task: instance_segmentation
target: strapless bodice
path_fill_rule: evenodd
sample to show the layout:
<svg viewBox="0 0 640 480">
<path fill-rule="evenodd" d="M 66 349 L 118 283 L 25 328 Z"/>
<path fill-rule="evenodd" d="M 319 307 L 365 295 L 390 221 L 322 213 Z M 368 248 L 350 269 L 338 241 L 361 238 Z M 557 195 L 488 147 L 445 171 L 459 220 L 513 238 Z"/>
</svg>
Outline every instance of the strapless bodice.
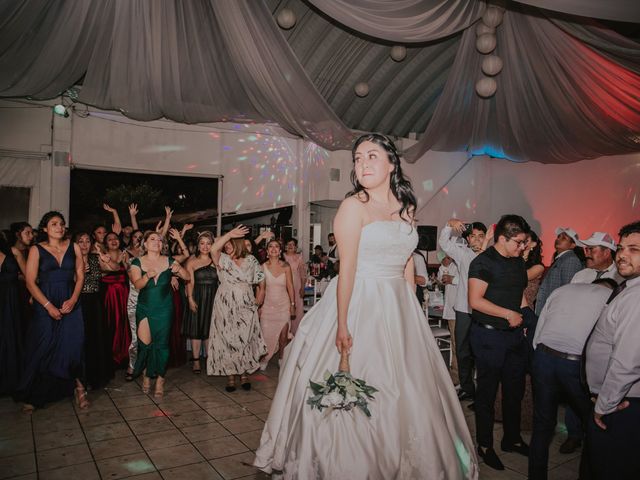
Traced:
<svg viewBox="0 0 640 480">
<path fill-rule="evenodd" d="M 418 237 L 416 228 L 405 222 L 399 221 L 375 221 L 364 226 L 361 233 L 358 254 L 356 273 L 358 277 L 381 278 L 402 278 L 404 274 L 404 269 L 408 259 L 418 243 Z"/>
</svg>

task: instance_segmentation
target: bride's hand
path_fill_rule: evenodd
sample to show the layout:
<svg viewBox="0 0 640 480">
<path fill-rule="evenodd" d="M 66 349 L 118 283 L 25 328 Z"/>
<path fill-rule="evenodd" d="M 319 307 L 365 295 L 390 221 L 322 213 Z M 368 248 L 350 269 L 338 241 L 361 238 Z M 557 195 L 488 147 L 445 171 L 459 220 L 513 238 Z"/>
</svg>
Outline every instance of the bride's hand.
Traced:
<svg viewBox="0 0 640 480">
<path fill-rule="evenodd" d="M 339 327 L 337 332 L 336 339 L 336 346 L 339 353 L 342 353 L 344 347 L 349 353 L 353 344 L 353 340 L 347 328 L 341 328 Z"/>
</svg>

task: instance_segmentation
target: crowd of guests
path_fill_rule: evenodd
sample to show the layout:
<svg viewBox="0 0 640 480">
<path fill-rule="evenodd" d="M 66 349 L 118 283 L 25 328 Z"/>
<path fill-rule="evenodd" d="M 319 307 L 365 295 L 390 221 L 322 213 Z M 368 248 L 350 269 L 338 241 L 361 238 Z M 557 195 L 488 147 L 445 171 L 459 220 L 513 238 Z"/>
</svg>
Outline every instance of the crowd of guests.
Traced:
<svg viewBox="0 0 640 480">
<path fill-rule="evenodd" d="M 24 411 L 29 412 L 48 403 L 73 395 L 80 409 L 89 407 L 88 391 L 105 387 L 120 369 L 128 382 L 142 376 L 142 391 L 162 398 L 167 368 L 185 363 L 188 349 L 193 373 L 227 376 L 227 392 L 240 387 L 250 389 L 249 375 L 259 369 L 266 369 L 272 357 L 281 358 L 283 350 L 295 332 L 304 312 L 303 303 L 308 267 L 298 250 L 298 240 L 289 238 L 285 245 L 270 230 L 250 239 L 248 228 L 240 226 L 217 238 L 209 231 L 196 232 L 189 223 L 178 230 L 171 225 L 173 211 L 167 206 L 164 219 L 152 230 L 140 231 L 137 219 L 138 207 L 133 203 L 129 208 L 130 225 L 123 225 L 116 209 L 103 205 L 113 220 L 110 226 L 98 225 L 88 231 L 69 232 L 63 213 L 52 211 L 44 215 L 36 229 L 25 222 L 16 223 L 0 236 L 0 395 L 10 395 L 24 404 Z"/>
<path fill-rule="evenodd" d="M 529 479 L 547 479 L 550 444 L 555 432 L 559 404 L 566 404 L 565 422 L 569 436 L 560 447 L 560 453 L 572 453 L 583 444 L 580 466 L 580 479 L 640 479 L 640 460 L 632 452 L 639 439 L 640 407 L 640 221 L 620 228 L 618 242 L 607 232 L 594 232 L 587 240 L 581 240 L 573 228 L 557 227 L 552 264 L 546 269 L 542 262 L 542 243 L 525 219 L 516 215 L 506 215 L 488 229 L 480 222 L 465 223 L 455 218 L 448 221 L 439 235 L 441 265 L 437 280 L 445 287 L 443 318 L 449 320 L 454 340 L 459 382 L 459 399 L 473 401 L 469 406 L 475 411 L 477 448 L 486 465 L 502 471 L 504 466 L 493 444 L 494 421 L 500 416 L 503 424 L 501 451 L 518 453 L 528 457 Z M 521 437 L 522 424 L 533 425 L 530 446 Z"/>
<path fill-rule="evenodd" d="M 303 315 L 303 299 L 307 277 L 332 277 L 340 270 L 335 240 L 330 234 L 328 252 L 317 246 L 308 266 L 299 252 L 296 238 L 282 243 L 268 230 L 251 239 L 247 227 L 239 226 L 217 238 L 209 231 L 196 232 L 191 225 L 173 229 L 171 208 L 166 208 L 164 221 L 144 232 L 138 228 L 136 204 L 129 205 L 130 225 L 123 225 L 116 209 L 103 205 L 114 219 L 109 228 L 101 224 L 88 231 L 68 232 L 63 214 L 54 211 L 46 213 L 35 230 L 26 222 L 16 223 L 0 236 L 0 395 L 11 395 L 29 411 L 73 394 L 80 409 L 90 407 L 89 390 L 103 388 L 121 368 L 127 381 L 142 376 L 142 391 L 162 398 L 167 367 L 186 362 L 186 342 L 190 347 L 192 372 L 227 377 L 226 390 L 251 389 L 250 374 L 281 358 Z M 522 216 L 506 215 L 488 229 L 483 223 L 449 219 L 439 236 L 441 266 L 436 279 L 429 279 L 425 259 L 418 252 L 413 256 L 418 287 L 435 280 L 445 287 L 443 318 L 450 321 L 458 373 L 460 400 L 470 400 L 475 413 L 478 453 L 490 468 L 505 468 L 493 444 L 494 421 L 500 416 L 504 425 L 500 450 L 528 456 L 530 479 L 547 479 L 549 448 L 555 430 L 558 406 L 565 403 L 568 437 L 559 452 L 571 453 L 583 444 L 579 478 L 638 478 L 640 459 L 631 452 L 639 439 L 640 405 L 640 289 L 640 222 L 623 226 L 617 243 L 607 232 L 596 232 L 583 241 L 572 228 L 557 227 L 552 264 L 544 267 L 541 241 Z M 522 423 L 533 424 L 530 446 L 521 437 Z"/>
</svg>

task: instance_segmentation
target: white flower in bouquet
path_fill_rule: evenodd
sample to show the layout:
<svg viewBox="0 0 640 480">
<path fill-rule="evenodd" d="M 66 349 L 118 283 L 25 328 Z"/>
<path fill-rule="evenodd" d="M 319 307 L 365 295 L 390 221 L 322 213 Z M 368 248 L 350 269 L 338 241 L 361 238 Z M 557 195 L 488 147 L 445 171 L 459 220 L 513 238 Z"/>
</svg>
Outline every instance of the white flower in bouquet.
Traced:
<svg viewBox="0 0 640 480">
<path fill-rule="evenodd" d="M 328 407 L 336 407 L 343 403 L 344 398 L 338 391 L 334 391 L 323 397 L 321 401 L 321 405 Z"/>
</svg>

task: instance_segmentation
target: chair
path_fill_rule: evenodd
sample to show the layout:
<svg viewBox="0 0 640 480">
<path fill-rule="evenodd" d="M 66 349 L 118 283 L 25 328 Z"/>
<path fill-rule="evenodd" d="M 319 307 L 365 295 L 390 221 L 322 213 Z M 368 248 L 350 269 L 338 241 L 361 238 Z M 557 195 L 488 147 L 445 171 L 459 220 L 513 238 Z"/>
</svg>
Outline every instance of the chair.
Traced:
<svg viewBox="0 0 640 480">
<path fill-rule="evenodd" d="M 448 352 L 448 364 L 450 368 L 452 365 L 452 348 L 451 335 L 448 329 L 438 326 L 432 326 L 431 331 L 435 339 L 439 349 L 441 353 Z"/>
</svg>

